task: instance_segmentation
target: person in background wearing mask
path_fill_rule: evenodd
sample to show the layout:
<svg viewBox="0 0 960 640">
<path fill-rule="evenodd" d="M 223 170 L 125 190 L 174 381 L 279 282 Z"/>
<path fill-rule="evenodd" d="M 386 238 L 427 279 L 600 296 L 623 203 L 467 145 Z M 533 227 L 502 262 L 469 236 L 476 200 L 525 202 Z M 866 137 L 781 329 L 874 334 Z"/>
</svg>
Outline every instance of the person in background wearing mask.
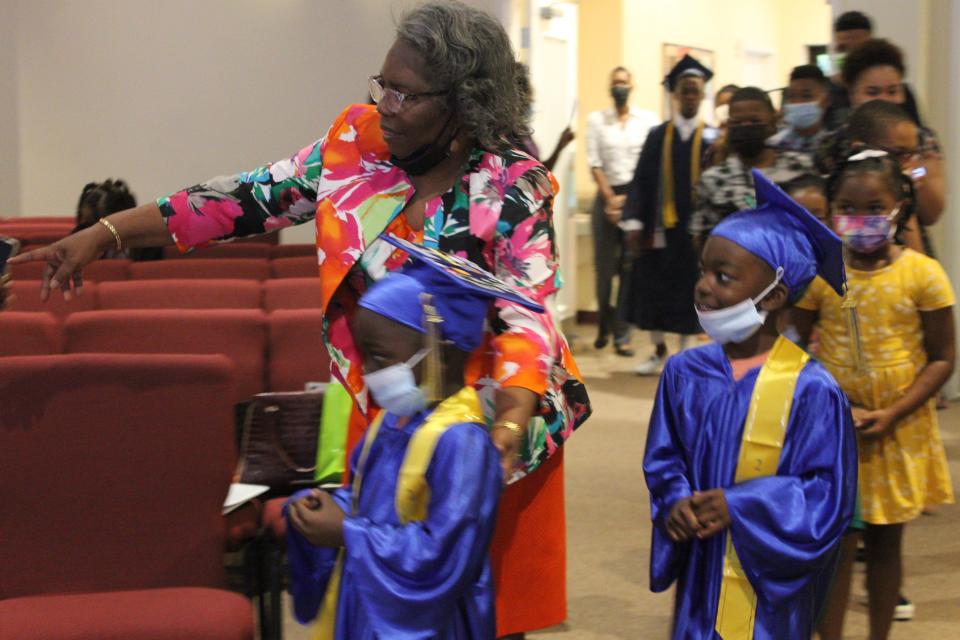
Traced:
<svg viewBox="0 0 960 640">
<path fill-rule="evenodd" d="M 775 183 L 783 183 L 812 170 L 813 162 L 807 155 L 792 151 L 779 150 L 767 145 L 767 139 L 776 132 L 776 113 L 768 94 L 757 87 L 746 87 L 737 91 L 731 99 L 727 134 L 731 153 L 724 162 L 703 172 L 697 187 L 697 208 L 691 219 L 689 230 L 699 247 L 720 220 L 737 211 L 755 208 L 753 179 L 750 170 L 755 168 Z"/>
<path fill-rule="evenodd" d="M 698 276 L 698 259 L 687 226 L 694 209 L 693 189 L 697 182 L 706 152 L 719 133 L 716 129 L 705 124 L 698 114 L 705 92 L 705 85 L 714 74 L 692 56 L 685 55 L 663 80 L 673 99 L 673 117 L 651 130 L 640 156 L 625 207 L 621 226 L 627 233 L 628 245 L 635 256 L 629 303 L 622 311 L 630 321 L 643 330 L 650 331 L 656 352 L 634 370 L 639 375 L 651 375 L 659 372 L 667 356 L 664 332 L 681 334 L 680 349 L 685 348 L 688 336 L 701 333 L 693 305 L 693 290 Z"/>
<path fill-rule="evenodd" d="M 649 131 L 659 123 L 655 113 L 629 106 L 629 96 L 633 86 L 630 72 L 625 67 L 617 67 L 610 74 L 610 95 L 614 106 L 588 114 L 586 141 L 587 161 L 598 190 L 592 214 L 592 224 L 598 308 L 598 333 L 594 345 L 598 349 L 606 348 L 612 333 L 616 354 L 631 357 L 629 324 L 621 318 L 620 310 L 626 300 L 630 269 L 624 234 L 619 226 L 625 201 L 639 156 Z M 617 304 L 611 303 L 614 277 L 618 280 Z"/>
<path fill-rule="evenodd" d="M 844 79 L 843 70 L 848 56 L 873 37 L 873 27 L 871 19 L 866 15 L 858 11 L 850 11 L 839 15 L 834 24 L 834 52 L 832 63 L 834 75 L 831 79 L 829 101 L 823 117 L 824 126 L 829 130 L 833 130 L 841 126 L 846 120 L 851 110 L 856 104 L 851 105 L 850 86 Z M 918 125 L 923 125 L 915 99 L 908 85 L 903 85 L 903 96 L 902 105 Z"/>
<path fill-rule="evenodd" d="M 773 148 L 800 152 L 812 156 L 828 132 L 822 125 L 822 116 L 829 99 L 828 88 L 828 81 L 820 69 L 815 65 L 803 65 L 795 68 L 791 72 L 789 84 L 785 91 L 783 111 L 783 119 L 787 126 L 768 141 Z"/>
<path fill-rule="evenodd" d="M 836 566 L 836 546 L 853 517 L 857 482 L 857 451 L 849 404 L 842 390 L 825 369 L 787 338 L 777 335 L 778 320 L 819 274 L 835 290 L 842 293 L 845 279 L 840 239 L 755 170 L 758 208 L 732 215 L 715 227 L 703 251 L 702 273 L 695 289 L 696 310 L 703 328 L 714 342 L 675 355 L 665 365 L 650 419 L 643 464 L 653 520 L 650 566 L 651 590 L 661 593 L 677 582 L 672 639 L 809 639 Z"/>
</svg>

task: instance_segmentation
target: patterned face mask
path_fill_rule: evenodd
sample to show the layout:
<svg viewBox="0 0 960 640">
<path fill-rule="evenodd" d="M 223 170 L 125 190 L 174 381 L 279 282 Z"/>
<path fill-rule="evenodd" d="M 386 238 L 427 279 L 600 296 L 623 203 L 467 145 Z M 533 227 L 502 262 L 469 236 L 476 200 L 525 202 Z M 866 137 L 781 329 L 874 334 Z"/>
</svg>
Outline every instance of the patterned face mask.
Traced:
<svg viewBox="0 0 960 640">
<path fill-rule="evenodd" d="M 834 228 L 837 234 L 841 236 L 845 245 L 855 252 L 869 254 L 880 249 L 892 240 L 895 232 L 893 223 L 899 212 L 898 206 L 888 216 L 872 215 L 834 215 Z"/>
</svg>

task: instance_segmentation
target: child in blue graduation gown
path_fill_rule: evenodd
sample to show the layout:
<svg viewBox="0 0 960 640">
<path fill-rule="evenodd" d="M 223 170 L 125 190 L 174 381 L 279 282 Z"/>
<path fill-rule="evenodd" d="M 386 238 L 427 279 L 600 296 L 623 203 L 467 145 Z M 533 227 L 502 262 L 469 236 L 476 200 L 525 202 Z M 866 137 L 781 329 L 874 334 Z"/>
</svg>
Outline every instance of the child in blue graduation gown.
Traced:
<svg viewBox="0 0 960 640">
<path fill-rule="evenodd" d="M 351 457 L 351 484 L 330 494 L 317 490 L 302 492 L 287 502 L 288 552 L 295 615 L 302 624 L 316 620 L 311 637 L 324 640 L 489 639 L 495 636 L 494 596 L 488 556 L 502 482 L 499 455 L 486 432 L 476 391 L 463 383 L 466 358 L 480 343 L 490 301 L 499 296 L 538 311 L 543 308 L 471 264 L 401 240 L 384 238 L 419 259 L 413 267 L 385 276 L 364 294 L 352 322 L 364 359 L 366 384 L 383 410 Z"/>
<path fill-rule="evenodd" d="M 673 639 L 809 639 L 834 572 L 837 545 L 854 511 L 857 471 L 855 438 L 848 401 L 832 377 L 793 343 L 777 334 L 777 314 L 799 298 L 818 272 L 842 296 L 845 279 L 840 239 L 755 170 L 758 208 L 732 215 L 714 229 L 702 252 L 702 271 L 695 293 L 699 321 L 714 343 L 671 357 L 664 370 L 649 427 L 644 464 L 654 524 L 651 554 L 651 588 L 659 593 L 677 581 Z"/>
</svg>

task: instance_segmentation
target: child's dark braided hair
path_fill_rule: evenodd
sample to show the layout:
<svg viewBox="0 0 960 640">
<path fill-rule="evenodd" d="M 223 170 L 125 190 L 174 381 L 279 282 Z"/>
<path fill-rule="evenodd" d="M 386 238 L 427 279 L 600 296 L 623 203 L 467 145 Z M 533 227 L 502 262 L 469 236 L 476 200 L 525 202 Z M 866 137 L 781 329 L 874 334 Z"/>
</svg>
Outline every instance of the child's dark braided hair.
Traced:
<svg viewBox="0 0 960 640">
<path fill-rule="evenodd" d="M 884 177 L 890 192 L 898 202 L 903 202 L 896 220 L 896 232 L 898 236 L 904 229 L 907 222 L 914 213 L 915 189 L 912 179 L 905 174 L 899 161 L 892 155 L 883 150 L 868 146 L 861 146 L 850 151 L 846 157 L 827 178 L 828 197 L 831 203 L 845 180 L 850 176 L 867 173 L 879 173 Z"/>
<path fill-rule="evenodd" d="M 125 181 L 121 179 L 108 179 L 101 183 L 92 182 L 85 185 L 78 201 L 76 212 L 77 227 L 73 231 L 77 231 L 95 224 L 97 220 L 110 214 L 137 206 L 136 197 L 130 191 Z M 93 214 L 93 219 L 83 217 L 84 209 Z"/>
</svg>

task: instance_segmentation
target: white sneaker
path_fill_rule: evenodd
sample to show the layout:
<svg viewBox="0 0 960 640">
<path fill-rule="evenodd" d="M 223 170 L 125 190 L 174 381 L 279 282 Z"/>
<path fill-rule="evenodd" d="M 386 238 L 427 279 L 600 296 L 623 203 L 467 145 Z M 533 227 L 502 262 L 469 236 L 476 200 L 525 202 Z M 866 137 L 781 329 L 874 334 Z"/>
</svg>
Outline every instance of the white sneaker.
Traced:
<svg viewBox="0 0 960 640">
<path fill-rule="evenodd" d="M 649 376 L 659 374 L 663 366 L 665 359 L 654 354 L 645 361 L 641 363 L 634 369 L 634 373 L 639 376 Z"/>
<path fill-rule="evenodd" d="M 894 620 L 899 621 L 908 621 L 914 619 L 915 609 L 914 604 L 904 596 L 900 595 L 898 604 L 895 608 L 894 616 Z"/>
</svg>

